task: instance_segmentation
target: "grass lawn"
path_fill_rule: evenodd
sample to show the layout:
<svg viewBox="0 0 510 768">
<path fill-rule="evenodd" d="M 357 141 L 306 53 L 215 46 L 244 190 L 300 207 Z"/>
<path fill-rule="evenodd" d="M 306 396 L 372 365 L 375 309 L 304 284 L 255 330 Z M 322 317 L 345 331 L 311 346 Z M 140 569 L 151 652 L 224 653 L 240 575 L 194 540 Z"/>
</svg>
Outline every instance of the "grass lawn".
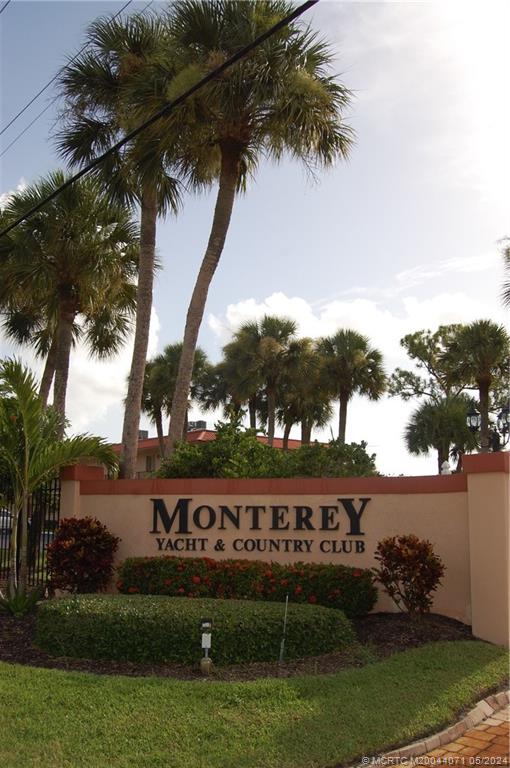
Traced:
<svg viewBox="0 0 510 768">
<path fill-rule="evenodd" d="M 379 662 L 327 676 L 284 679 L 265 679 L 247 683 L 179 682 L 166 679 L 99 676 L 0 664 L 0 765 L 9 768 L 228 768 L 321 768 L 375 753 L 442 727 L 489 689 L 504 685 L 508 664 L 506 650 L 480 642 L 459 641 L 433 644 L 401 653 Z"/>
</svg>

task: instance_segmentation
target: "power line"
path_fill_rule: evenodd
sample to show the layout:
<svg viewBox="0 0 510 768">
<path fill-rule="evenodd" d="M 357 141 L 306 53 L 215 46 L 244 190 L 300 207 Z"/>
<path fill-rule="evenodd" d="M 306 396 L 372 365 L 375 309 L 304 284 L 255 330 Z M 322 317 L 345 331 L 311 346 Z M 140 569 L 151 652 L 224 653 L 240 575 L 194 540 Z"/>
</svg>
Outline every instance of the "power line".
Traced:
<svg viewBox="0 0 510 768">
<path fill-rule="evenodd" d="M 108 157 L 149 127 L 170 113 L 173 109 L 231 67 L 272 36 L 319 2 L 319 0 L 307 0 L 292 12 L 235 54 L 179 96 L 168 103 L 161 109 L 118 141 L 102 154 L 93 160 L 84 168 L 75 174 L 41 202 L 34 206 L 22 216 L 0 232 L 0 237 L 4 236 L 21 223 L 26 220 L 75 182 L 87 174 L 101 163 Z"/>
<path fill-rule="evenodd" d="M 32 98 L 0 131 L 0 136 L 36 101 L 55 81 L 64 70 L 77 59 L 90 44 L 88 41 L 68 63 L 60 68 L 57 72 Z M 125 4 L 111 19 L 113 22 L 134 0 L 129 0 Z M 7 0 L 4 6 L 0 10 L 0 14 L 4 10 L 11 0 Z"/>
<path fill-rule="evenodd" d="M 1 159 L 7 152 L 42 116 L 42 115 L 52 107 L 58 97 L 54 97 L 37 115 L 3 150 L 0 154 Z"/>
<path fill-rule="evenodd" d="M 9 4 L 10 4 L 11 0 L 6 0 L 6 1 L 0 9 L 0 15 L 2 14 Z"/>
</svg>

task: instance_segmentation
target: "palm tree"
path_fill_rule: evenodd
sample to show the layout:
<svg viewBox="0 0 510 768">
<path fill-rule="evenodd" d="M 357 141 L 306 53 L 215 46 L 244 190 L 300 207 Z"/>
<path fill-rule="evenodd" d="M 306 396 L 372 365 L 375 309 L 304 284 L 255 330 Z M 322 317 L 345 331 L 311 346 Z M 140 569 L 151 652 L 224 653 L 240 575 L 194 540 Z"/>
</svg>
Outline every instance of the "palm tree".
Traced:
<svg viewBox="0 0 510 768">
<path fill-rule="evenodd" d="M 222 408 L 224 417 L 228 419 L 234 418 L 241 419 L 243 412 L 243 406 L 245 402 L 245 393 L 239 390 L 239 381 L 236 369 L 232 370 L 230 360 L 224 359 L 215 365 L 208 365 L 204 371 L 196 397 L 202 408 L 206 411 Z M 256 429 L 256 420 L 249 425 Z"/>
<path fill-rule="evenodd" d="M 351 329 L 341 329 L 332 336 L 318 340 L 318 351 L 324 357 L 324 374 L 331 392 L 339 401 L 339 442 L 345 443 L 347 413 L 348 402 L 355 394 L 366 396 L 373 400 L 378 400 L 386 389 L 387 380 L 383 367 L 382 356 L 379 351 L 371 346 L 368 338 Z"/>
<path fill-rule="evenodd" d="M 431 448 L 437 451 L 438 472 L 440 475 L 443 462 L 448 460 L 453 453 L 457 456 L 459 469 L 462 455 L 469 450 L 473 450 L 476 446 L 476 439 L 469 429 L 466 422 L 467 414 L 472 402 L 470 398 L 462 394 L 454 397 L 422 403 L 412 414 L 405 430 L 404 437 L 408 451 L 414 455 L 427 454 Z"/>
<path fill-rule="evenodd" d="M 187 102 L 187 109 L 195 120 L 191 134 L 195 149 L 219 164 L 219 184 L 210 236 L 188 308 L 184 336 L 184 344 L 173 403 L 169 439 L 171 449 L 180 436 L 184 422 L 195 349 L 211 282 L 222 253 L 231 218 L 236 193 L 243 189 L 248 175 L 253 175 L 262 158 L 278 161 L 286 154 L 303 161 L 308 168 L 331 165 L 339 158 L 345 158 L 351 145 L 352 133 L 342 122 L 341 113 L 350 101 L 350 93 L 330 75 L 332 54 L 328 46 L 309 29 L 295 22 L 255 49 L 244 59 Z M 182 77 L 197 79 L 209 72 L 292 11 L 294 7 L 286 0 L 183 0 L 170 6 L 168 18 L 172 49 L 183 70 Z"/>
<path fill-rule="evenodd" d="M 480 434 L 481 452 L 488 452 L 490 445 L 490 424 L 489 417 L 491 392 L 502 383 L 507 384 L 510 374 L 510 338 L 505 328 L 489 320 L 479 320 L 461 327 L 445 353 L 457 372 L 459 379 L 467 381 L 468 385 L 478 390 L 481 421 Z"/>
<path fill-rule="evenodd" d="M 510 238 L 505 238 L 502 250 L 503 259 L 504 263 L 504 267 L 506 275 L 506 279 L 504 285 L 503 284 L 502 297 L 503 303 L 508 307 L 510 307 Z"/>
<path fill-rule="evenodd" d="M 291 429 L 294 424 L 301 423 L 301 441 L 303 445 L 308 445 L 311 440 L 311 431 L 314 426 L 321 428 L 328 424 L 332 416 L 331 395 L 328 389 L 324 386 L 323 367 L 323 360 L 318 353 L 312 340 L 304 337 L 296 342 L 294 354 L 294 364 L 282 377 L 279 389 L 277 414 L 278 422 L 284 426 L 283 448 L 287 449 Z"/>
<path fill-rule="evenodd" d="M 15 228 L 3 241 L 0 253 L 0 305 L 5 313 L 4 328 L 9 336 L 18 342 L 31 344 L 46 361 L 40 394 L 45 404 L 54 377 L 54 407 L 60 415 L 62 433 L 65 419 L 65 406 L 71 349 L 76 340 L 84 338 L 93 354 L 101 358 L 116 353 L 129 334 L 135 304 L 138 239 L 135 226 L 126 207 L 110 203 L 96 179 L 86 177 L 64 190 L 35 215 Z M 3 215 L 7 222 L 18 217 L 60 187 L 67 178 L 63 172 L 57 171 L 10 197 Z"/>
<path fill-rule="evenodd" d="M 57 414 L 52 410 L 46 409 L 37 393 L 37 384 L 35 378 L 18 360 L 5 360 L 0 366 L 0 466 L 3 477 L 7 477 L 14 504 L 10 548 L 9 593 L 27 590 L 27 543 L 29 499 L 34 490 L 45 481 L 55 476 L 63 466 L 74 464 L 82 457 L 94 457 L 110 469 L 115 469 L 117 460 L 110 447 L 101 438 L 84 434 L 68 439 L 61 439 L 58 435 L 60 423 Z M 18 573 L 17 556 L 18 542 L 20 552 Z"/>
<path fill-rule="evenodd" d="M 237 363 L 239 374 L 242 370 L 243 378 L 238 380 L 238 392 L 242 392 L 244 385 L 246 398 L 262 390 L 267 399 L 268 444 L 272 446 L 275 430 L 276 408 L 279 388 L 282 378 L 288 372 L 290 367 L 296 369 L 298 364 L 297 357 L 296 323 L 291 319 L 265 315 L 260 321 L 251 321 L 244 323 L 234 335 L 233 340 L 224 348 L 225 358 L 234 357 Z"/>
<path fill-rule="evenodd" d="M 87 33 L 87 49 L 65 67 L 59 79 L 61 95 L 64 99 L 63 117 L 64 125 L 58 137 L 58 149 L 72 164 L 85 165 L 154 111 L 151 99 L 168 100 L 168 84 L 173 72 L 172 58 L 166 45 L 167 29 L 162 20 L 156 16 L 133 15 L 124 21 L 99 19 L 90 26 Z M 180 200 L 180 185 L 173 170 L 175 143 L 180 138 L 182 128 L 175 125 L 173 116 L 165 122 L 165 146 L 161 143 L 160 124 L 144 131 L 101 164 L 99 171 L 112 198 L 140 206 L 140 240 L 136 322 L 133 353 L 126 400 L 122 439 L 121 476 L 130 478 L 135 476 L 139 421 L 151 315 L 155 261 L 156 225 L 158 216 L 177 211 Z M 140 83 L 144 83 L 151 94 L 140 93 Z"/>
<path fill-rule="evenodd" d="M 163 414 L 170 415 L 172 401 L 182 348 L 182 342 L 166 345 L 164 352 L 146 364 L 142 403 L 142 409 L 155 424 L 159 442 L 161 457 L 165 456 L 166 446 L 163 430 Z M 192 386 L 190 391 L 191 399 L 200 399 L 199 394 L 202 390 L 203 380 L 210 366 L 205 352 L 197 347 L 194 363 Z M 187 418 L 182 436 L 184 440 L 187 429 Z"/>
</svg>

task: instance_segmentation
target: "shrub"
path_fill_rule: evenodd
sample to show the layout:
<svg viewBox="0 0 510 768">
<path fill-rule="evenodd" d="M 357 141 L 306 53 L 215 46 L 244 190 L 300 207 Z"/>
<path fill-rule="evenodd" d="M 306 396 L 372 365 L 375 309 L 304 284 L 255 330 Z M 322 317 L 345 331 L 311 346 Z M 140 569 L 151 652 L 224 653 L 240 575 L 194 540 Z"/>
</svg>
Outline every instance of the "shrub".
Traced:
<svg viewBox="0 0 510 768">
<path fill-rule="evenodd" d="M 288 593 L 290 602 L 316 604 L 341 610 L 349 617 L 362 615 L 370 611 L 376 602 L 377 594 L 372 573 L 368 570 L 328 564 L 282 564 L 243 560 L 214 560 L 207 558 L 161 557 L 147 558 L 128 558 L 118 569 L 117 587 L 122 593 L 196 597 L 208 597 L 268 601 L 284 601 Z"/>
<path fill-rule="evenodd" d="M 92 595 L 53 600 L 40 607 L 37 618 L 37 643 L 51 653 L 89 658 L 158 663 L 175 662 L 189 664 L 197 663 L 202 655 L 200 639 L 200 618 L 211 617 L 213 621 L 211 658 L 219 665 L 259 661 L 272 661 L 278 659 L 283 627 L 284 608 L 283 604 L 202 599 L 188 600 L 158 596 Z M 307 605 L 289 605 L 285 659 L 296 658 L 348 648 L 357 642 L 350 623 L 340 611 Z"/>
<path fill-rule="evenodd" d="M 375 558 L 382 566 L 378 569 L 373 569 L 377 580 L 381 583 L 387 593 L 401 610 L 405 610 L 412 614 L 422 614 L 429 611 L 432 604 L 432 593 L 438 588 L 445 570 L 443 562 L 434 552 L 431 542 L 426 540 L 421 540 L 415 535 L 387 537 L 379 543 L 376 550 Z"/>
<path fill-rule="evenodd" d="M 87 593 L 105 590 L 112 577 L 114 556 L 120 539 L 112 535 L 100 521 L 94 518 L 88 517 L 82 519 L 74 518 L 63 519 L 57 528 L 54 539 L 48 547 L 47 558 L 51 587 L 79 593 Z"/>
<path fill-rule="evenodd" d="M 313 477 L 369 476 L 376 474 L 375 455 L 369 455 L 366 451 L 366 443 L 348 445 L 333 441 L 328 445 L 316 444 L 289 451 L 285 451 L 267 446 L 259 441 L 254 430 L 242 430 L 238 423 L 225 424 L 219 423 L 217 427 L 216 439 L 202 444 L 182 442 L 177 445 L 171 457 L 163 462 L 157 476 L 168 478 L 222 477 L 227 478 Z"/>
</svg>

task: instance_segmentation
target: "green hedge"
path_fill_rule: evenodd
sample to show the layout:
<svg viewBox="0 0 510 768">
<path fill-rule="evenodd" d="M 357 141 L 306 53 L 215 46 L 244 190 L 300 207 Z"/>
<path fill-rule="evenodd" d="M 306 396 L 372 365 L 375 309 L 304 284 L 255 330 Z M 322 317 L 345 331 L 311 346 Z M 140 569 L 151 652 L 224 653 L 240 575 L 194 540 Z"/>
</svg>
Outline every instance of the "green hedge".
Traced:
<svg viewBox="0 0 510 768">
<path fill-rule="evenodd" d="M 350 618 L 366 614 L 374 607 L 377 597 L 377 592 L 371 570 L 328 564 L 270 564 L 258 561 L 240 560 L 213 560 L 209 558 L 185 558 L 160 556 L 149 558 L 128 558 L 118 569 L 117 589 L 124 594 L 142 594 L 195 597 L 212 597 L 269 601 L 284 601 L 287 594 L 292 603 L 309 603 L 342 610 Z"/>
<path fill-rule="evenodd" d="M 156 663 L 177 662 L 187 664 L 198 663 L 202 655 L 201 647 L 200 618 L 212 617 L 213 625 L 211 657 L 217 665 L 278 660 L 283 627 L 284 605 L 277 603 L 204 599 L 186 600 L 161 596 L 87 595 L 52 600 L 40 606 L 37 617 L 37 643 L 52 654 L 87 658 Z M 316 606 L 290 604 L 288 612 L 287 634 L 285 659 L 298 658 L 348 648 L 357 642 L 349 621 L 341 612 Z"/>
</svg>

